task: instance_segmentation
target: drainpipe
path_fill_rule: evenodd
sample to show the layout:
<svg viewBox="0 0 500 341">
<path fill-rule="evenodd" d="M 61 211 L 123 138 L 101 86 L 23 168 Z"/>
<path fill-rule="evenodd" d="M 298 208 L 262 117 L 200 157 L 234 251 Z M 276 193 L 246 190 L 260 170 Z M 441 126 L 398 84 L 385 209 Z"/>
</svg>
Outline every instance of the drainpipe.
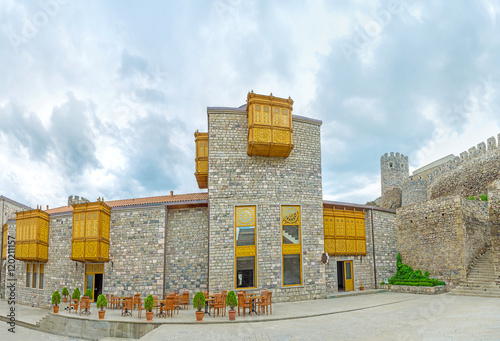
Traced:
<svg viewBox="0 0 500 341">
<path fill-rule="evenodd" d="M 376 260 L 375 244 L 374 231 L 373 212 L 373 208 L 370 210 L 371 214 L 371 223 L 372 241 L 373 259 L 374 272 L 374 276 L 375 288 L 376 290 L 378 288 L 377 279 Z"/>
<path fill-rule="evenodd" d="M 167 257 L 166 253 L 167 249 L 167 235 L 168 215 L 168 204 L 166 204 L 165 207 L 165 230 L 164 235 L 165 233 L 164 240 L 164 257 L 163 276 L 163 282 L 162 293 L 163 295 L 166 291 L 166 263 Z"/>
</svg>

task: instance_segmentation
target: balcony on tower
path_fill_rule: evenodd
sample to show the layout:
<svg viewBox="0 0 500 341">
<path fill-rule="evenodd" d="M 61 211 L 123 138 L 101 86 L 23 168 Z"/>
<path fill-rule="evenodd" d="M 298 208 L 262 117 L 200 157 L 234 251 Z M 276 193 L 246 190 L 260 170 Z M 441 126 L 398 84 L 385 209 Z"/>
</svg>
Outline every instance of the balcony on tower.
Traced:
<svg viewBox="0 0 500 341">
<path fill-rule="evenodd" d="M 195 176 L 197 180 L 200 189 L 204 189 L 208 188 L 208 133 L 201 133 L 196 131 L 195 135 L 196 153 L 196 159 L 195 157 L 196 169 Z"/>
<path fill-rule="evenodd" d="M 290 98 L 286 99 L 275 97 L 272 94 L 268 96 L 256 94 L 252 92 L 248 93 L 247 100 L 248 134 L 248 146 L 247 153 L 249 156 L 288 157 L 293 147 L 292 130 L 292 110 L 293 100 Z"/>
<path fill-rule="evenodd" d="M 99 198 L 97 202 L 77 204 L 73 204 L 73 223 L 72 250 L 71 259 L 75 261 L 84 262 L 109 262 L 109 256 L 110 220 L 110 207 L 104 201 Z"/>
<path fill-rule="evenodd" d="M 47 262 L 48 260 L 49 223 L 49 214 L 37 207 L 37 209 L 33 210 L 18 212 L 16 214 L 16 232 L 15 255 L 15 259 L 30 262 Z"/>
</svg>

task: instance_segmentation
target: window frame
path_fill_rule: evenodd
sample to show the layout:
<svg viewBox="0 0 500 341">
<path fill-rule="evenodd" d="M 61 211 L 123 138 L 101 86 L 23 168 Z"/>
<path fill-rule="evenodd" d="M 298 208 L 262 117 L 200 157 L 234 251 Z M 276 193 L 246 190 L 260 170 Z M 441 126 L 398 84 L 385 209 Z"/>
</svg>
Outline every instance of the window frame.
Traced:
<svg viewBox="0 0 500 341">
<path fill-rule="evenodd" d="M 258 270 L 258 235 L 257 231 L 258 221 L 258 212 L 257 205 L 253 204 L 248 204 L 244 205 L 234 205 L 233 211 L 234 217 L 233 216 L 234 225 L 233 229 L 234 233 L 234 255 L 233 259 L 234 265 L 234 290 L 256 289 L 258 286 L 258 278 L 257 274 Z M 255 255 L 237 256 L 237 249 L 239 248 L 237 245 L 237 233 L 238 227 L 243 225 L 238 225 L 237 220 L 237 212 L 238 208 L 243 208 L 247 207 L 254 207 L 254 219 L 255 223 L 254 228 L 254 239 Z M 254 257 L 254 286 L 248 287 L 238 287 L 238 278 L 237 259 L 245 257 Z M 244 245 L 239 247 L 245 247 Z"/>
<path fill-rule="evenodd" d="M 31 288 L 34 289 L 38 288 L 37 287 L 38 268 L 39 264 L 35 263 L 33 263 L 32 266 L 32 284 Z"/>
<path fill-rule="evenodd" d="M 280 232 L 281 240 L 281 287 L 284 288 L 297 287 L 301 287 L 304 285 L 303 260 L 303 245 L 302 238 L 303 240 L 302 217 L 302 205 L 292 204 L 280 204 L 280 226 L 281 234 Z M 283 243 L 283 229 L 284 231 L 283 217 L 284 207 L 297 207 L 299 210 L 299 244 L 292 244 L 295 245 L 300 245 L 300 253 L 284 253 L 284 245 L 290 245 Z M 299 255 L 300 269 L 300 284 L 291 284 L 285 285 L 284 261 L 284 255 L 296 254 Z"/>
<path fill-rule="evenodd" d="M 41 263 L 43 264 L 39 264 L 39 273 L 38 277 L 39 279 L 39 283 L 38 288 L 40 289 L 44 289 L 44 266 L 45 264 Z"/>
<path fill-rule="evenodd" d="M 31 273 L 32 269 L 31 267 L 31 263 L 26 263 L 26 288 L 31 288 Z"/>
</svg>

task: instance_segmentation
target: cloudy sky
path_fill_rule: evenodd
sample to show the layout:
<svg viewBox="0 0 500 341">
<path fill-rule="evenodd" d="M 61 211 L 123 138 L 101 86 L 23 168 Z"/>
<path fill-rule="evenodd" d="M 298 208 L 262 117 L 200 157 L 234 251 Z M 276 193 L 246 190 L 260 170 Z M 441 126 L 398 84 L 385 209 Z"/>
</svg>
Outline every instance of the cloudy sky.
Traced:
<svg viewBox="0 0 500 341">
<path fill-rule="evenodd" d="M 450 154 L 457 154 L 500 132 L 500 1 L 253 1 L 231 0 L 199 1 L 167 1 L 0 0 L 0 194 L 28 205 L 64 206 L 69 195 L 82 195 L 94 201 L 100 195 L 110 200 L 178 193 L 199 192 L 194 175 L 194 131 L 207 129 L 206 106 L 241 106 L 248 91 L 294 98 L 294 114 L 322 120 L 323 195 L 325 199 L 362 203 L 380 196 L 380 155 L 393 151 L 409 155 L 411 170 Z"/>
</svg>

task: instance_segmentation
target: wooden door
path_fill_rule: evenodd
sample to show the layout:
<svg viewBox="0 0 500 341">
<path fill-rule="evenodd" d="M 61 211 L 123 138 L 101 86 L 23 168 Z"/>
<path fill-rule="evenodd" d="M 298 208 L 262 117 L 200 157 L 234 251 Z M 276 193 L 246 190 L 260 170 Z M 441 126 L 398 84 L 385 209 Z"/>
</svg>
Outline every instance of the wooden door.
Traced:
<svg viewBox="0 0 500 341">
<path fill-rule="evenodd" d="M 354 286 L 352 261 L 344 261 L 344 281 L 345 291 L 352 291 L 354 290 Z"/>
</svg>

